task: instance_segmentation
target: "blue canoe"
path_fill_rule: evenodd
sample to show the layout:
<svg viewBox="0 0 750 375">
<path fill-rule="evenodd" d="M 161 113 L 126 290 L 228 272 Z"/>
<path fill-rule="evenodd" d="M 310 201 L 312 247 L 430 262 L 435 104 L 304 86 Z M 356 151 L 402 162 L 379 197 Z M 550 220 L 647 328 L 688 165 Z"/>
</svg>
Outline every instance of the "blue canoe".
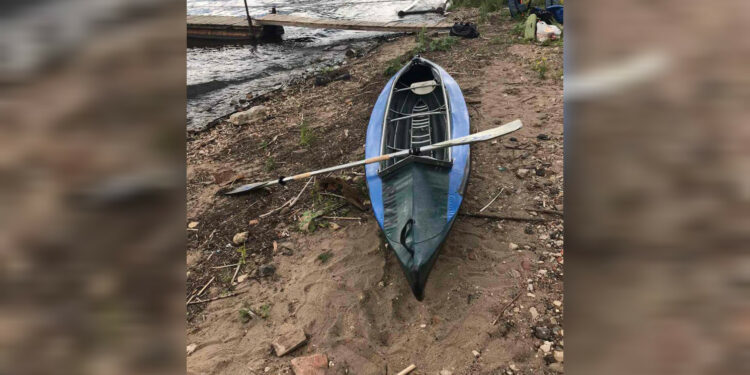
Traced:
<svg viewBox="0 0 750 375">
<path fill-rule="evenodd" d="M 415 297 L 422 301 L 427 279 L 460 208 L 470 170 L 469 144 L 420 154 L 416 153 L 405 157 L 366 165 L 366 177 L 374 215 L 389 245 L 397 256 Z M 417 56 L 391 78 L 380 94 L 371 115 L 366 138 L 366 159 L 399 150 L 409 149 L 469 135 L 470 129 L 469 118 L 465 100 L 457 83 L 443 68 L 428 60 Z"/>
</svg>

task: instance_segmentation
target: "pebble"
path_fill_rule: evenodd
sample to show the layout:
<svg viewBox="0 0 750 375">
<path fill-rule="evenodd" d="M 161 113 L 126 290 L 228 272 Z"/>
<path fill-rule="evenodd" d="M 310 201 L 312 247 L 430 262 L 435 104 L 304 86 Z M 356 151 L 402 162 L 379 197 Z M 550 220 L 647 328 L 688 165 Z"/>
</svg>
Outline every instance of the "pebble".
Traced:
<svg viewBox="0 0 750 375">
<path fill-rule="evenodd" d="M 197 344 L 193 344 L 195 343 L 188 345 L 187 344 L 186 351 L 188 356 L 193 353 L 196 349 L 197 348 Z"/>
<path fill-rule="evenodd" d="M 473 350 L 472 353 L 474 356 L 474 357 L 478 358 L 480 356 L 480 352 L 479 352 L 475 350 Z"/>
<path fill-rule="evenodd" d="M 531 298 L 535 298 L 536 297 L 535 294 L 531 293 L 527 293 L 526 295 Z"/>
<path fill-rule="evenodd" d="M 517 250 L 519 247 L 520 246 L 516 244 L 511 242 L 508 246 L 510 250 Z"/>
<path fill-rule="evenodd" d="M 556 300 L 552 302 L 553 305 L 557 307 L 561 307 L 562 306 L 562 302 L 558 300 Z"/>
<path fill-rule="evenodd" d="M 249 225 L 255 225 L 259 224 L 259 220 L 258 219 L 254 219 L 249 221 Z"/>
<path fill-rule="evenodd" d="M 453 375 L 452 371 L 446 370 L 444 369 L 439 372 L 439 375 Z"/>
<path fill-rule="evenodd" d="M 520 272 L 514 269 L 512 269 L 511 268 L 510 273 L 513 278 L 520 278 L 521 276 Z"/>
<path fill-rule="evenodd" d="M 538 327 L 534 327 L 534 336 L 539 339 L 544 340 L 548 340 L 552 339 L 552 337 L 549 329 L 543 326 L 536 326 Z"/>
<path fill-rule="evenodd" d="M 516 172 L 516 176 L 519 178 L 523 179 L 524 178 L 528 175 L 530 171 L 527 169 L 523 168 L 519 168 Z"/>
<path fill-rule="evenodd" d="M 548 366 L 548 368 L 551 370 L 557 373 L 564 373 L 563 366 L 561 363 L 553 363 Z"/>
<path fill-rule="evenodd" d="M 554 242 L 556 247 L 562 247 L 564 245 L 564 241 L 562 240 L 558 240 Z"/>
<path fill-rule="evenodd" d="M 244 243 L 247 240 L 249 232 L 241 232 L 236 234 L 235 234 L 233 238 L 233 243 L 236 245 L 240 245 Z"/>
<path fill-rule="evenodd" d="M 545 134 L 542 133 L 537 135 L 537 139 L 546 141 L 550 139 L 550 137 L 546 134 Z"/>
<path fill-rule="evenodd" d="M 542 350 L 543 353 L 548 353 L 551 351 L 552 343 L 553 342 L 548 341 L 544 341 L 544 342 L 540 347 L 539 349 Z"/>
<path fill-rule="evenodd" d="M 384 287 L 385 285 L 383 281 L 380 281 L 378 284 L 379 287 Z"/>
<path fill-rule="evenodd" d="M 562 351 L 554 351 L 553 353 L 554 359 L 558 362 L 562 363 L 564 360 L 564 352 Z"/>
<path fill-rule="evenodd" d="M 532 320 L 536 320 L 538 318 L 539 314 L 536 308 L 535 307 L 531 307 L 529 310 L 529 311 L 531 315 Z"/>
<path fill-rule="evenodd" d="M 265 367 L 264 372 L 270 372 L 271 370 L 271 368 L 269 367 Z"/>
<path fill-rule="evenodd" d="M 427 325 L 426 324 L 422 324 L 421 323 L 420 328 L 426 328 Z"/>
<path fill-rule="evenodd" d="M 197 227 L 199 223 L 200 222 L 195 221 L 188 223 L 188 228 L 193 229 Z"/>
<path fill-rule="evenodd" d="M 516 365 L 511 363 L 509 366 L 510 369 L 514 371 L 519 371 L 519 369 Z"/>
<path fill-rule="evenodd" d="M 247 280 L 248 274 L 242 274 L 237 277 L 237 283 L 242 283 L 246 278 Z"/>
<path fill-rule="evenodd" d="M 541 269 L 537 272 L 541 275 L 545 275 L 547 274 L 547 270 L 545 269 Z"/>
</svg>

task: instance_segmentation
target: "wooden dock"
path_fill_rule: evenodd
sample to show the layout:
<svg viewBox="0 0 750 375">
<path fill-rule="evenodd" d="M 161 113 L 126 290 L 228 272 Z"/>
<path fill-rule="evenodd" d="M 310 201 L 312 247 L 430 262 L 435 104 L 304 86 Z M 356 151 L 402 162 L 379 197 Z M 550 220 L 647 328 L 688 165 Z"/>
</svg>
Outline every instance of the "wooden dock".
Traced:
<svg viewBox="0 0 750 375">
<path fill-rule="evenodd" d="M 254 25 L 294 26 L 299 27 L 331 29 L 395 32 L 418 32 L 424 28 L 429 31 L 440 30 L 448 30 L 453 26 L 453 22 L 443 21 L 437 21 L 413 23 L 398 21 L 383 22 L 333 19 L 321 19 L 295 16 L 278 14 L 269 14 L 252 20 Z"/>
<path fill-rule="evenodd" d="M 448 21 L 433 21 L 414 23 L 399 21 L 382 22 L 332 19 L 323 19 L 277 14 L 272 13 L 252 19 L 252 29 L 251 31 L 246 17 L 228 16 L 187 16 L 187 34 L 189 38 L 228 40 L 243 40 L 265 37 L 280 37 L 284 26 L 331 29 L 391 32 L 418 32 L 424 29 L 431 31 L 446 31 L 452 27 L 453 23 Z"/>
</svg>

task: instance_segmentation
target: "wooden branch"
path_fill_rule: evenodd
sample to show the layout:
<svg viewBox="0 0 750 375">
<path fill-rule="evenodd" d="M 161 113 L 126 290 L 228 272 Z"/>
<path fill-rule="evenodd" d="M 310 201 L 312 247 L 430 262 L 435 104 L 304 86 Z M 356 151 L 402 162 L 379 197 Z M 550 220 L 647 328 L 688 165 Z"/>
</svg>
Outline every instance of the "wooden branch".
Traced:
<svg viewBox="0 0 750 375">
<path fill-rule="evenodd" d="M 214 281 L 215 277 L 212 277 L 200 290 L 199 292 L 190 297 L 186 304 L 187 305 L 191 304 L 191 301 L 196 297 L 203 293 L 204 290 Z"/>
<path fill-rule="evenodd" d="M 231 280 L 230 281 L 230 285 L 232 284 L 238 273 L 240 269 L 242 262 L 238 262 L 237 265 L 237 267 L 235 271 Z"/>
<path fill-rule="evenodd" d="M 500 195 L 504 190 L 504 186 L 497 195 L 486 205 L 479 211 L 480 213 L 482 212 L 492 204 Z"/>
<path fill-rule="evenodd" d="M 323 216 L 320 218 L 330 220 L 355 220 L 359 221 L 364 219 L 360 217 L 343 217 L 327 216 Z"/>
<path fill-rule="evenodd" d="M 562 211 L 551 210 L 543 209 L 530 209 L 528 208 L 524 210 L 530 211 L 547 214 L 560 216 L 564 216 L 564 212 Z"/>
<path fill-rule="evenodd" d="M 406 368 L 399 372 L 397 375 L 405 375 L 409 373 L 415 369 L 416 369 L 416 365 L 412 364 Z"/>
<path fill-rule="evenodd" d="M 239 262 L 237 263 L 225 265 L 219 266 L 210 267 L 213 269 L 220 269 L 232 267 L 236 266 L 240 263 Z"/>
<path fill-rule="evenodd" d="M 507 304 L 504 306 L 496 318 L 492 323 L 493 327 L 497 323 L 504 313 L 513 303 L 517 301 L 520 296 L 521 296 L 522 292 L 519 290 L 515 297 Z"/>
<path fill-rule="evenodd" d="M 231 293 L 227 295 L 219 296 L 204 300 L 193 301 L 193 302 L 188 303 L 188 305 L 204 303 L 222 299 L 233 297 L 242 294 L 246 293 L 246 291 L 241 291 L 243 292 L 237 292 Z"/>
<path fill-rule="evenodd" d="M 548 219 L 541 218 L 535 217 L 524 217 L 501 215 L 486 214 L 474 213 L 466 213 L 462 212 L 458 215 L 480 218 L 490 219 L 497 220 L 522 221 L 529 222 L 544 222 L 551 221 Z"/>
</svg>

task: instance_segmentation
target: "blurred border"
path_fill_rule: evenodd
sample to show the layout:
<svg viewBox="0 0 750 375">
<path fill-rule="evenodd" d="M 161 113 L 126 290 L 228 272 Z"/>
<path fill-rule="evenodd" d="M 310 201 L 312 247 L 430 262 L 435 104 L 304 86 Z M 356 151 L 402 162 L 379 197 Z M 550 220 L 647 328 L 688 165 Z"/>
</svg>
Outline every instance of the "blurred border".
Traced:
<svg viewBox="0 0 750 375">
<path fill-rule="evenodd" d="M 747 297 L 750 284 L 750 258 L 748 242 L 750 183 L 747 115 L 749 39 L 735 32 L 745 27 L 750 1 L 659 1 L 637 2 L 607 0 L 570 2 L 566 6 L 565 84 L 566 336 L 566 371 L 579 374 L 750 374 L 750 303 Z"/>
<path fill-rule="evenodd" d="M 54 373 L 111 374 L 184 372 L 184 284 L 185 212 L 184 201 L 185 171 L 185 1 L 99 0 L 35 1 L 3 2 L 0 14 L 0 221 L 0 277 L 3 296 L 0 309 L 0 372 L 11 374 Z"/>
</svg>

